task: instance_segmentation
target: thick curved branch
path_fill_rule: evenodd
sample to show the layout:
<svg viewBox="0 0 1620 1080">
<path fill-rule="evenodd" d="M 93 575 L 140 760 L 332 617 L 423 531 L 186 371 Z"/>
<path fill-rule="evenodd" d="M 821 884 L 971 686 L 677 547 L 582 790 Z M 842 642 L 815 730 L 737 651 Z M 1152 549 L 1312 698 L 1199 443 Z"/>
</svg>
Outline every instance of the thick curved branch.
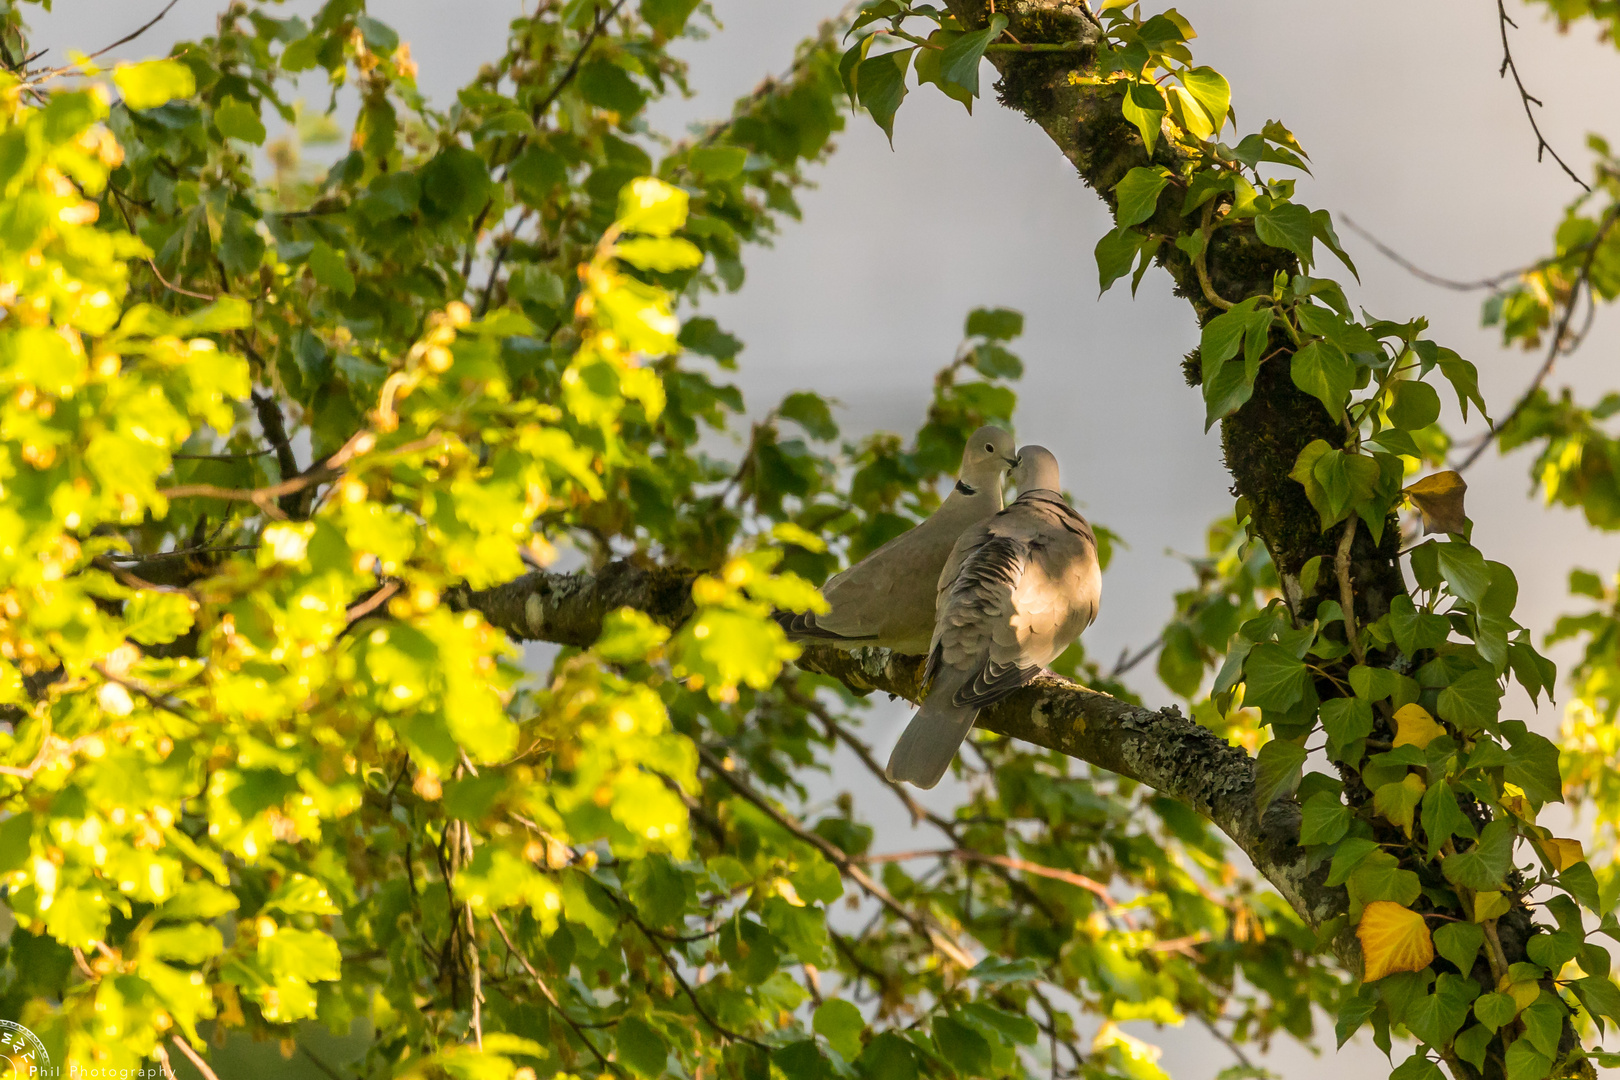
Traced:
<svg viewBox="0 0 1620 1080">
<path fill-rule="evenodd" d="M 1170 707 L 1158 711 L 1137 706 L 1048 674 L 979 714 L 978 727 L 1049 749 L 1144 784 L 1189 805 L 1225 832 L 1313 930 L 1347 911 L 1345 890 L 1326 886 L 1327 864 L 1312 869 L 1298 841 L 1300 811 L 1293 800 L 1280 800 L 1258 813 L 1253 758 Z M 456 607 L 476 609 L 516 640 L 537 640 L 582 647 L 595 642 L 606 614 L 622 606 L 633 607 L 672 629 L 691 615 L 690 572 L 619 561 L 607 564 L 596 575 L 535 572 L 489 590 L 464 590 L 448 598 Z M 810 646 L 796 662 L 801 669 L 832 678 L 859 692 L 880 691 L 916 702 L 923 660 L 873 648 L 850 654 L 827 646 Z M 1334 949 L 1351 971 L 1360 965 L 1355 937 L 1347 929 L 1334 940 Z"/>
</svg>

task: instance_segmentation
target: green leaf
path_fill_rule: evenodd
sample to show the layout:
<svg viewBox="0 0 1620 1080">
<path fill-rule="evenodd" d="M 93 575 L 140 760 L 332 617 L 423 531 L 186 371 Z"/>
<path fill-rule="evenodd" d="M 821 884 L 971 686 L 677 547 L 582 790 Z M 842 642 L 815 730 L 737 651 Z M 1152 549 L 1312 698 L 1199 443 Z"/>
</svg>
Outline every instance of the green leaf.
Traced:
<svg viewBox="0 0 1620 1080">
<path fill-rule="evenodd" d="M 1543 736 L 1528 730 L 1522 721 L 1509 721 L 1502 724 L 1500 731 L 1507 739 L 1512 749 L 1509 761 L 1504 769 L 1504 779 L 1519 786 L 1531 800 L 1541 805 L 1562 801 L 1562 782 L 1560 772 L 1560 756 L 1558 747 Z"/>
<path fill-rule="evenodd" d="M 1473 1010 L 1480 1023 L 1493 1032 L 1511 1021 L 1517 1015 L 1518 1007 L 1513 997 L 1505 992 L 1485 994 L 1474 1001 Z"/>
<path fill-rule="evenodd" d="M 125 634 L 133 640 L 148 645 L 168 644 L 191 630 L 196 603 L 187 593 L 152 590 L 140 590 L 125 606 Z"/>
<path fill-rule="evenodd" d="M 1335 1025 L 1336 1043 L 1337 1048 L 1342 1049 L 1346 1042 L 1359 1030 L 1378 1007 L 1381 1002 L 1371 987 L 1361 986 L 1355 995 L 1344 997 Z"/>
<path fill-rule="evenodd" d="M 222 135 L 258 145 L 262 144 L 266 136 L 266 129 L 260 118 L 257 106 L 233 97 L 227 97 L 214 110 L 214 120 Z"/>
<path fill-rule="evenodd" d="M 1477 924 L 1459 921 L 1446 923 L 1433 933 L 1433 940 L 1437 953 L 1450 962 L 1465 976 L 1471 972 L 1484 938 L 1483 929 Z"/>
<path fill-rule="evenodd" d="M 1305 207 L 1292 203 L 1282 203 L 1257 215 L 1254 220 L 1256 236 L 1265 244 L 1294 252 L 1307 268 L 1311 264 L 1313 247 L 1314 231 L 1310 213 Z"/>
<path fill-rule="evenodd" d="M 1463 541 L 1450 541 L 1436 545 L 1436 552 L 1440 571 L 1454 595 L 1477 604 L 1483 600 L 1490 585 L 1491 575 L 1483 556 L 1479 551 Z"/>
<path fill-rule="evenodd" d="M 1005 15 L 998 13 L 992 16 L 988 24 L 980 30 L 964 33 L 946 46 L 940 59 L 940 75 L 945 82 L 959 87 L 975 97 L 979 94 L 979 66 L 986 47 L 1005 30 L 1008 21 Z"/>
<path fill-rule="evenodd" d="M 1406 656 L 1413 657 L 1421 650 L 1435 649 L 1446 641 L 1450 633 L 1450 622 L 1444 616 L 1418 609 L 1409 596 L 1401 595 L 1391 600 L 1388 625 L 1397 645 Z"/>
<path fill-rule="evenodd" d="M 640 0 L 639 7 L 642 18 L 660 35 L 666 39 L 673 39 L 682 32 L 691 13 L 697 8 L 699 0 Z"/>
<path fill-rule="evenodd" d="M 1425 788 L 1422 779 L 1415 774 L 1409 774 L 1398 782 L 1388 782 L 1378 786 L 1374 794 L 1373 804 L 1375 811 L 1391 823 L 1402 829 L 1403 833 L 1410 837 L 1416 808 L 1424 793 Z"/>
<path fill-rule="evenodd" d="M 323 242 L 317 241 L 309 253 L 308 266 L 317 283 L 345 297 L 353 296 L 357 280 L 349 267 L 345 256 Z"/>
<path fill-rule="evenodd" d="M 1115 187 L 1114 192 L 1117 200 L 1116 225 L 1121 228 L 1135 225 L 1152 217 L 1156 209 L 1158 199 L 1170 176 L 1169 170 L 1159 167 L 1139 167 L 1131 169 Z"/>
<path fill-rule="evenodd" d="M 787 395 L 778 407 L 777 412 L 783 418 L 795 422 L 814 439 L 828 441 L 837 438 L 839 431 L 826 400 L 805 390 Z"/>
<path fill-rule="evenodd" d="M 932 1034 L 939 1053 L 951 1066 L 959 1076 L 974 1077 L 990 1075 L 992 1058 L 989 1042 L 973 1027 L 952 1016 L 935 1016 L 932 1025 Z"/>
<path fill-rule="evenodd" d="M 1437 977 L 1434 992 L 1411 1003 L 1405 1012 L 1403 1022 L 1412 1033 L 1431 1047 L 1442 1048 L 1449 1044 L 1467 1018 L 1471 1002 L 1477 997 L 1480 988 L 1471 980 L 1448 972 Z"/>
<path fill-rule="evenodd" d="M 1468 731 L 1476 730 L 1495 721 L 1499 712 L 1502 689 L 1495 675 L 1488 671 L 1472 671 L 1461 676 L 1454 682 L 1440 691 L 1435 705 L 1440 717 Z"/>
<path fill-rule="evenodd" d="M 1205 65 L 1182 73 L 1180 77 L 1182 84 L 1203 109 L 1217 135 L 1224 128 L 1230 109 L 1231 90 L 1227 80 L 1215 70 Z"/>
<path fill-rule="evenodd" d="M 1261 815 L 1274 800 L 1292 792 L 1298 784 L 1307 753 L 1304 747 L 1285 740 L 1275 739 L 1262 746 L 1256 760 L 1255 801 L 1257 815 Z"/>
<path fill-rule="evenodd" d="M 833 1049 L 846 1061 L 854 1061 L 862 1050 L 861 1035 L 867 1025 L 859 1009 L 850 1002 L 839 999 L 828 999 L 816 1008 L 813 1017 L 813 1029 L 828 1040 Z"/>
<path fill-rule="evenodd" d="M 1399 428 L 1411 431 L 1427 427 L 1439 419 L 1440 405 L 1438 394 L 1430 384 L 1411 380 L 1402 380 L 1395 385 L 1392 402 L 1386 411 L 1390 421 Z"/>
<path fill-rule="evenodd" d="M 626 1016 L 613 1028 L 619 1058 L 639 1076 L 656 1077 L 665 1075 L 668 1057 L 668 1047 L 659 1032 L 649 1024 L 635 1016 Z"/>
<path fill-rule="evenodd" d="M 1120 103 L 1120 111 L 1126 119 L 1136 126 L 1137 133 L 1142 136 L 1142 144 L 1151 158 L 1164 123 L 1164 115 L 1169 109 L 1157 87 L 1147 83 L 1134 82 L 1127 85 L 1125 92 L 1125 100 Z"/>
<path fill-rule="evenodd" d="M 855 1062 L 857 1070 L 867 1080 L 918 1080 L 917 1052 L 909 1041 L 893 1031 L 885 1031 L 870 1041 Z"/>
<path fill-rule="evenodd" d="M 894 117 L 907 92 L 906 77 L 914 48 L 865 58 L 856 66 L 855 75 L 859 104 L 867 110 L 887 137 L 892 149 Z"/>
<path fill-rule="evenodd" d="M 1427 856 L 1432 859 L 1446 840 L 1455 835 L 1470 839 L 1475 837 L 1473 825 L 1460 809 L 1454 790 L 1450 784 L 1442 782 L 1430 787 L 1423 797 L 1421 821 L 1425 836 Z"/>
<path fill-rule="evenodd" d="M 1003 308 L 978 308 L 972 310 L 967 317 L 964 329 L 965 336 L 980 336 L 988 339 L 1004 341 L 1020 337 L 1024 328 L 1024 315 L 1019 311 Z"/>
<path fill-rule="evenodd" d="M 1248 706 L 1285 712 L 1302 700 L 1310 683 L 1310 675 L 1303 660 L 1275 643 L 1263 642 L 1251 649 L 1244 666 L 1244 679 L 1246 686 L 1244 701 Z"/>
<path fill-rule="evenodd" d="M 1501 888 L 1511 864 L 1515 836 L 1511 825 L 1506 819 L 1496 819 L 1486 826 L 1476 844 L 1470 850 L 1444 858 L 1441 863 L 1442 875 L 1453 885 L 1477 891 L 1493 891 Z"/>
<path fill-rule="evenodd" d="M 1330 342 L 1313 340 L 1294 353 L 1291 362 L 1291 373 L 1294 384 L 1301 390 L 1317 398 L 1335 420 L 1341 419 L 1356 379 L 1356 366 L 1337 345 Z"/>
<path fill-rule="evenodd" d="M 575 83 L 582 97 L 590 104 L 618 113 L 623 121 L 640 112 L 648 97 L 626 70 L 610 60 L 597 56 L 581 65 L 575 78 Z"/>
<path fill-rule="evenodd" d="M 1377 901 L 1387 901 L 1408 908 L 1423 892 L 1417 873 L 1400 868 L 1398 859 L 1388 852 L 1374 851 L 1363 859 L 1345 881 L 1354 905 L 1360 906 Z"/>
<path fill-rule="evenodd" d="M 1583 1005 L 1596 1022 L 1601 1033 L 1603 1029 L 1602 1017 L 1620 1024 L 1620 989 L 1606 976 L 1592 975 L 1575 981 L 1571 985 Z"/>
<path fill-rule="evenodd" d="M 113 74 L 113 80 L 123 98 L 126 107 L 135 111 L 156 108 L 174 99 L 192 97 L 196 92 L 195 82 L 191 69 L 179 60 L 158 59 L 131 64 L 116 65 Z"/>
<path fill-rule="evenodd" d="M 1332 886 L 1343 885 L 1349 877 L 1379 846 L 1377 842 L 1363 837 L 1349 837 L 1339 843 L 1332 859 L 1327 885 Z"/>
<path fill-rule="evenodd" d="M 1350 811 L 1335 794 L 1328 792 L 1319 792 L 1306 801 L 1303 808 L 1300 841 L 1301 845 L 1321 845 L 1337 843 L 1348 831 L 1352 819 Z"/>
</svg>

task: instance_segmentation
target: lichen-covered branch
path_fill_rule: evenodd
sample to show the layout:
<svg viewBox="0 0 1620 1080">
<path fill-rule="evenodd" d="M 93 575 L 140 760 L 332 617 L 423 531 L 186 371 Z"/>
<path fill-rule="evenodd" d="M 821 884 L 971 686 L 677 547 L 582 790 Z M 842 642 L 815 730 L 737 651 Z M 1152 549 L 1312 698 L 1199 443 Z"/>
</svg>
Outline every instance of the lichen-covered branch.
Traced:
<svg viewBox="0 0 1620 1080">
<path fill-rule="evenodd" d="M 1347 910 L 1345 890 L 1326 886 L 1326 863 L 1312 871 L 1298 843 L 1299 805 L 1282 799 L 1257 814 L 1253 758 L 1170 707 L 1153 711 L 1048 674 L 979 714 L 978 727 L 1049 749 L 1136 781 L 1184 802 L 1224 831 L 1313 930 Z M 596 639 L 605 614 L 623 605 L 639 609 L 666 626 L 677 626 L 692 613 L 689 572 L 617 562 L 607 564 L 595 575 L 536 572 L 489 590 L 462 592 L 451 602 L 476 609 L 514 638 L 586 647 Z M 821 645 L 807 647 L 797 662 L 801 669 L 833 678 L 859 692 L 879 691 L 914 702 L 919 700 L 922 659 L 875 648 L 852 653 Z M 1344 932 L 1334 941 L 1334 949 L 1351 970 L 1357 969 L 1357 946 L 1352 933 Z"/>
</svg>

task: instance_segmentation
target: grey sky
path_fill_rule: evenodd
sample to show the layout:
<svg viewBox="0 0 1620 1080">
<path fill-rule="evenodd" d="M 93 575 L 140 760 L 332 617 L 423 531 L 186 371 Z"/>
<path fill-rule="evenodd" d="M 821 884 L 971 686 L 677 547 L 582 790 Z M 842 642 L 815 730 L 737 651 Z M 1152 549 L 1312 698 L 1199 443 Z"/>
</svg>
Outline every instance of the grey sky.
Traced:
<svg viewBox="0 0 1620 1080">
<path fill-rule="evenodd" d="M 1127 540 L 1105 582 L 1102 615 L 1086 642 L 1102 658 L 1154 636 L 1190 575 L 1166 551 L 1201 552 L 1206 524 L 1231 506 L 1215 433 L 1203 434 L 1200 396 L 1182 383 L 1178 360 L 1198 339 L 1189 307 L 1170 295 L 1166 274 L 1150 270 L 1134 302 L 1124 282 L 1099 301 L 1092 247 L 1108 226 L 1104 209 L 1039 130 L 988 100 L 972 116 L 930 89 L 910 96 L 897 119 L 893 151 L 867 116 L 851 117 L 838 152 L 803 199 L 804 223 L 788 227 L 772 249 L 749 252 L 746 287 L 705 307 L 747 343 L 740 380 L 756 413 L 791 389 L 808 388 L 843 400 L 846 433 L 913 428 L 921 417 L 932 372 L 952 356 L 968 308 L 998 303 L 1027 313 L 1018 437 L 1053 447 L 1083 511 Z M 1310 152 L 1318 179 L 1301 178 L 1300 200 L 1353 218 L 1432 271 L 1468 279 L 1526 263 L 1547 251 L 1553 227 L 1576 188 L 1550 161 L 1541 165 L 1515 90 L 1496 76 L 1501 51 L 1494 5 L 1459 0 L 1338 2 L 1323 0 L 1184 0 L 1178 6 L 1200 32 L 1194 51 L 1229 77 L 1242 130 L 1282 118 Z M 1488 456 L 1468 476 L 1476 545 L 1516 569 L 1521 587 L 1519 619 L 1541 632 L 1568 606 L 1563 576 L 1572 563 L 1612 572 L 1620 539 L 1590 532 L 1576 515 L 1528 499 L 1525 455 L 1505 461 Z M 794 43 L 840 6 L 839 0 L 715 0 L 725 31 L 676 50 L 691 60 L 696 100 L 658 105 L 654 118 L 667 127 L 722 114 L 763 75 L 786 67 Z M 1561 36 L 1534 11 L 1509 3 L 1522 28 L 1512 38 L 1527 83 L 1547 104 L 1538 116 L 1550 140 L 1584 173 L 1588 130 L 1619 137 L 1612 104 L 1620 100 L 1620 56 L 1585 29 Z M 1380 317 L 1430 316 L 1433 336 L 1478 363 L 1487 400 L 1505 410 L 1540 359 L 1502 351 L 1478 318 L 1480 297 L 1426 286 L 1393 266 L 1340 226 L 1365 282 L 1351 297 Z M 425 91 L 441 103 L 499 49 L 517 0 L 373 0 L 369 8 L 411 43 Z M 93 48 L 133 28 L 161 6 L 156 0 L 59 0 L 53 16 L 35 16 L 38 45 Z M 1620 320 L 1604 311 L 1589 341 L 1557 373 L 1591 396 L 1615 384 Z M 1164 1064 L 1177 1078 L 1207 1079 L 1232 1060 L 1200 1030 L 1138 1033 L 1167 1047 Z M 161 25 L 122 53 L 131 58 L 164 52 L 171 41 L 208 32 L 217 0 L 182 0 Z M 1384 1075 L 1382 1058 L 1366 1043 L 1333 1059 L 1336 1074 Z M 1320 1067 L 1296 1047 L 1280 1044 L 1268 1064 L 1289 1077 Z M 905 716 L 892 706 L 875 712 L 870 736 L 886 748 Z M 1531 722 L 1551 735 L 1558 718 L 1545 708 Z M 295 1 L 284 8 L 308 14 L 319 5 Z M 1151 701 L 1167 698 L 1144 676 Z"/>
</svg>

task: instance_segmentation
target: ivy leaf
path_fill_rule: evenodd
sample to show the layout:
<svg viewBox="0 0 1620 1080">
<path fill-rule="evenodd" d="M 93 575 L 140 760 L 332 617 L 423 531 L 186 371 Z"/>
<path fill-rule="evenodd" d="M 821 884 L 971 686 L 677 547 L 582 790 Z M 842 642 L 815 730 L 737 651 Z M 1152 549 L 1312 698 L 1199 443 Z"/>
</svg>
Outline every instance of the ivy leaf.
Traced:
<svg viewBox="0 0 1620 1080">
<path fill-rule="evenodd" d="M 1257 816 L 1262 815 L 1268 806 L 1278 798 L 1290 793 L 1297 787 L 1307 754 L 1305 747 L 1280 739 L 1274 739 L 1261 748 L 1256 760 L 1255 799 Z"/>
<path fill-rule="evenodd" d="M 1592 975 L 1574 981 L 1571 986 L 1588 1012 L 1593 1018 L 1602 1033 L 1604 1017 L 1620 1025 L 1620 989 L 1606 976 Z"/>
<path fill-rule="evenodd" d="M 1450 1043 L 1469 1015 L 1469 1006 L 1479 993 L 1479 986 L 1468 978 L 1445 972 L 1436 979 L 1434 992 L 1418 999 L 1408 1006 L 1402 1021 L 1414 1035 L 1431 1047 L 1443 1047 Z"/>
<path fill-rule="evenodd" d="M 1397 645 L 1406 656 L 1412 657 L 1422 650 L 1435 649 L 1446 641 L 1450 633 L 1450 622 L 1444 616 L 1418 609 L 1409 596 L 1401 595 L 1391 601 L 1388 619 L 1388 625 Z"/>
<path fill-rule="evenodd" d="M 1472 671 L 1461 676 L 1454 682 L 1440 691 L 1437 700 L 1437 710 L 1442 718 L 1467 731 L 1474 731 L 1496 720 L 1503 691 L 1495 675 L 1488 671 Z"/>
<path fill-rule="evenodd" d="M 1377 901 L 1387 901 L 1399 905 L 1408 905 L 1416 901 L 1423 891 L 1417 873 L 1400 868 L 1398 859 L 1388 852 L 1374 851 L 1362 860 L 1345 881 L 1354 904 L 1367 904 Z"/>
<path fill-rule="evenodd" d="M 1472 824 L 1460 809 L 1455 792 L 1449 783 L 1437 783 L 1425 792 L 1422 805 L 1421 824 L 1427 841 L 1426 848 L 1428 857 L 1432 859 L 1446 840 L 1456 834 L 1473 840 L 1476 835 Z"/>
<path fill-rule="evenodd" d="M 1222 130 L 1227 120 L 1230 109 L 1231 90 L 1228 81 L 1214 69 L 1206 66 L 1199 66 L 1181 74 L 1181 83 L 1202 108 L 1216 134 Z"/>
<path fill-rule="evenodd" d="M 1477 891 L 1488 891 L 1501 888 L 1511 864 L 1514 836 L 1511 824 L 1506 819 L 1496 819 L 1486 826 L 1475 845 L 1468 851 L 1450 856 L 1442 860 L 1441 869 L 1445 879 L 1453 885 Z"/>
<path fill-rule="evenodd" d="M 1402 781 L 1382 784 L 1375 792 L 1373 803 L 1375 811 L 1391 823 L 1402 829 L 1403 833 L 1410 839 L 1415 810 L 1425 791 L 1424 781 L 1416 773 L 1409 773 Z"/>
<path fill-rule="evenodd" d="M 1493 1032 L 1513 1020 L 1518 1011 L 1518 1006 L 1513 997 L 1505 992 L 1498 992 L 1481 996 L 1473 1003 L 1473 1011 L 1480 1023 Z"/>
<path fill-rule="evenodd" d="M 1311 265 L 1314 237 L 1314 231 L 1310 213 L 1305 207 L 1292 203 L 1283 203 L 1256 215 L 1254 222 L 1256 236 L 1265 244 L 1294 252 L 1307 268 Z"/>
<path fill-rule="evenodd" d="M 1439 394 L 1429 384 L 1414 380 L 1401 380 L 1394 388 L 1393 399 L 1387 411 L 1390 422 L 1404 430 L 1413 431 L 1428 427 L 1438 419 L 1440 412 Z"/>
<path fill-rule="evenodd" d="M 1429 475 L 1402 490 L 1420 510 L 1423 521 L 1425 534 L 1438 532 L 1462 534 L 1467 528 L 1464 506 L 1466 483 L 1458 472 L 1447 470 Z M 1446 554 L 1442 551 L 1442 561 Z"/>
<path fill-rule="evenodd" d="M 1168 108 L 1159 90 L 1149 83 L 1132 82 L 1128 85 L 1122 104 L 1122 115 L 1136 127 L 1142 139 L 1147 154 L 1151 156 L 1162 127 L 1162 122 Z"/>
<path fill-rule="evenodd" d="M 1294 353 L 1291 362 L 1291 373 L 1294 384 L 1301 390 L 1317 398 L 1335 420 L 1341 419 L 1356 379 L 1356 366 L 1337 345 L 1327 341 L 1313 340 Z"/>
<path fill-rule="evenodd" d="M 1024 328 L 1024 315 L 1019 311 L 1003 308 L 978 308 L 971 311 L 965 321 L 964 332 L 966 336 L 981 336 L 992 340 L 1005 341 L 1020 337 Z"/>
<path fill-rule="evenodd" d="M 1433 940 L 1437 953 L 1453 964 L 1465 976 L 1471 971 L 1484 939 L 1483 929 L 1478 924 L 1457 921 L 1446 923 L 1433 933 Z"/>
<path fill-rule="evenodd" d="M 1521 720 L 1504 722 L 1501 729 L 1512 749 L 1509 761 L 1504 769 L 1504 779 L 1519 786 L 1532 801 L 1542 805 L 1562 801 L 1562 783 L 1559 763 L 1560 759 L 1558 747 L 1543 736 L 1528 730 Z"/>
<path fill-rule="evenodd" d="M 1323 727 L 1329 739 L 1329 755 L 1336 759 L 1342 758 L 1351 743 L 1369 737 L 1374 725 L 1374 715 L 1371 703 L 1359 698 L 1335 698 L 1323 703 L 1320 712 Z"/>
<path fill-rule="evenodd" d="M 914 48 L 864 58 L 855 68 L 855 80 L 859 104 L 866 109 L 885 134 L 892 149 L 893 143 L 893 120 L 907 92 L 906 77 Z"/>
<path fill-rule="evenodd" d="M 1425 921 L 1422 916 L 1396 903 L 1384 901 L 1374 901 L 1365 906 L 1356 934 L 1362 945 L 1364 965 L 1363 982 L 1373 982 L 1397 972 L 1419 971 L 1428 966 L 1434 956 L 1433 942 Z"/>
<path fill-rule="evenodd" d="M 975 97 L 980 93 L 978 83 L 980 62 L 987 46 L 1006 29 L 1008 21 L 1005 15 L 998 13 L 991 17 L 990 22 L 981 30 L 964 33 L 946 46 L 940 59 L 940 73 L 945 82 L 959 87 Z"/>
<path fill-rule="evenodd" d="M 1397 730 L 1392 746 L 1396 748 L 1407 745 L 1425 748 L 1436 738 L 1445 735 L 1445 731 L 1420 704 L 1412 703 L 1403 706 L 1396 711 L 1394 718 L 1397 725 Z"/>
<path fill-rule="evenodd" d="M 1256 645 L 1250 652 L 1244 666 L 1246 688 L 1244 697 L 1245 705 L 1284 712 L 1302 700 L 1310 681 L 1309 673 L 1303 660 L 1275 643 L 1263 642 Z"/>
<path fill-rule="evenodd" d="M 1352 819 L 1349 808 L 1343 804 L 1338 796 L 1330 792 L 1319 792 L 1306 801 L 1302 813 L 1300 840 L 1301 845 L 1323 845 L 1336 843 L 1347 833 Z"/>
<path fill-rule="evenodd" d="M 1154 214 L 1159 196 L 1168 181 L 1170 172 L 1162 167 L 1135 167 L 1113 188 L 1117 200 L 1116 225 L 1121 228 L 1135 225 L 1148 219 Z"/>
</svg>

